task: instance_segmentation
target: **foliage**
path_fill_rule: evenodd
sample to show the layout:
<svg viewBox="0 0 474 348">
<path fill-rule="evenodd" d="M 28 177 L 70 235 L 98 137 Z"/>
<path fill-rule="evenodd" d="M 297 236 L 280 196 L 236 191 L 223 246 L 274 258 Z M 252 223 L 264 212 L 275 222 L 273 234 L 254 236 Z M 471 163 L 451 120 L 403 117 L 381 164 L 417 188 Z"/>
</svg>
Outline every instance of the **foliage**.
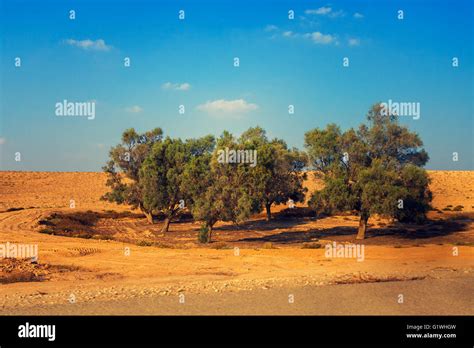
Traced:
<svg viewBox="0 0 474 348">
<path fill-rule="evenodd" d="M 315 129 L 305 133 L 305 145 L 312 165 L 324 179 L 325 188 L 312 194 L 309 205 L 320 214 L 328 214 L 344 211 L 356 211 L 360 216 L 358 239 L 364 238 L 368 219 L 373 213 L 396 218 L 402 221 L 423 221 L 432 197 L 428 188 L 429 180 L 425 171 L 420 167 L 428 161 L 428 154 L 421 148 L 422 142 L 418 135 L 409 131 L 407 127 L 399 125 L 396 115 L 384 116 L 381 105 L 376 104 L 367 112 L 368 125 L 363 124 L 356 130 L 352 129 L 342 132 L 338 126 L 331 124 L 324 129 Z"/>
</svg>

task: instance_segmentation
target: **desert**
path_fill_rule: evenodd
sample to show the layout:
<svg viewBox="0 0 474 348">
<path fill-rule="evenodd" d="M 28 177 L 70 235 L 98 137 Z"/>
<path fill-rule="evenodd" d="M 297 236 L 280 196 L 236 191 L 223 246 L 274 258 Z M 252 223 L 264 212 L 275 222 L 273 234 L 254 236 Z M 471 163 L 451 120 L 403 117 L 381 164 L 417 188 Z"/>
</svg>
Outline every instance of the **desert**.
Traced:
<svg viewBox="0 0 474 348">
<path fill-rule="evenodd" d="M 223 222 L 216 223 L 212 243 L 200 244 L 197 240 L 198 224 L 185 217 L 172 221 L 168 232 L 161 234 L 160 223 L 150 225 L 143 214 L 127 206 L 110 203 L 99 199 L 107 191 L 105 174 L 89 172 L 25 172 L 5 171 L 0 173 L 0 244 L 13 243 L 38 246 L 38 262 L 2 259 L 0 271 L 0 310 L 3 315 L 78 314 L 311 314 L 473 314 L 472 286 L 474 279 L 474 232 L 472 224 L 474 211 L 474 175 L 472 171 L 428 171 L 433 199 L 433 208 L 428 214 L 429 221 L 423 225 L 399 223 L 375 216 L 370 219 L 367 237 L 364 241 L 364 262 L 358 262 L 356 258 L 326 258 L 325 244 L 363 243 L 356 240 L 358 217 L 346 214 L 321 218 L 289 215 L 305 210 L 305 203 L 298 203 L 295 210 L 290 210 L 284 205 L 273 206 L 274 218 L 267 223 L 264 212 L 239 225 Z M 319 184 L 310 174 L 304 185 L 311 189 L 317 188 Z"/>
</svg>

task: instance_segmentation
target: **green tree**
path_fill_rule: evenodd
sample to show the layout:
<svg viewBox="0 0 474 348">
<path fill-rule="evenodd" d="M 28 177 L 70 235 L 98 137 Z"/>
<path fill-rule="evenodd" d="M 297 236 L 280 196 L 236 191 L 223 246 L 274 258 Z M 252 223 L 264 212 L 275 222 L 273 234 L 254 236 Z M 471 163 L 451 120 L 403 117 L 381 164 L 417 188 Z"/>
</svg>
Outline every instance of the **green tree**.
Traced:
<svg viewBox="0 0 474 348">
<path fill-rule="evenodd" d="M 303 181 L 307 178 L 303 170 L 306 164 L 306 155 L 296 149 L 288 149 L 287 145 L 284 140 L 278 139 L 268 140 L 265 130 L 260 127 L 254 128 L 250 128 L 241 135 L 239 139 L 239 144 L 247 149 L 257 150 L 258 160 L 255 167 L 246 167 L 246 180 L 249 194 L 260 204 L 260 208 L 265 207 L 267 221 L 271 220 L 271 206 L 274 204 L 285 204 L 290 198 L 295 202 L 304 202 L 306 189 L 303 186 Z"/>
<path fill-rule="evenodd" d="M 189 201 L 190 209 L 195 219 L 202 222 L 199 238 L 200 242 L 206 243 L 211 241 L 213 228 L 217 221 L 230 221 L 238 223 L 248 218 L 255 210 L 254 202 L 247 189 L 245 172 L 248 164 L 242 163 L 219 163 L 218 151 L 225 148 L 236 149 L 243 149 L 243 146 L 238 144 L 230 133 L 226 131 L 217 140 L 216 147 L 208 146 L 203 156 L 192 158 L 186 168 L 184 175 L 184 183 L 190 196 Z"/>
<path fill-rule="evenodd" d="M 104 195 L 101 199 L 120 204 L 128 204 L 135 208 L 139 208 L 146 216 L 149 222 L 153 222 L 152 212 L 143 206 L 143 195 L 139 181 L 139 171 L 143 162 L 150 152 L 154 144 L 161 142 L 163 133 L 161 128 L 156 128 L 148 132 L 138 134 L 133 127 L 124 131 L 122 135 L 121 143 L 111 149 L 109 153 L 109 160 L 103 169 L 107 175 L 107 180 L 106 185 L 112 190 Z"/>
<path fill-rule="evenodd" d="M 380 104 L 376 104 L 367 112 L 368 125 L 361 125 L 357 131 L 353 129 L 343 132 L 334 124 L 328 125 L 325 130 L 315 129 L 305 133 L 305 145 L 309 157 L 317 175 L 323 178 L 325 186 L 322 190 L 313 193 L 309 203 L 317 212 L 329 214 L 346 210 L 356 211 L 360 217 L 357 239 L 364 239 L 369 217 L 374 214 L 396 218 L 405 221 L 422 221 L 431 201 L 431 193 L 428 188 L 429 180 L 425 171 L 421 168 L 428 160 L 428 156 L 422 147 L 423 143 L 417 134 L 409 131 L 407 127 L 400 125 L 396 115 L 386 115 Z"/>
<path fill-rule="evenodd" d="M 191 155 L 189 146 L 180 139 L 173 139 L 168 137 L 163 140 L 154 144 L 149 154 L 144 161 L 139 171 L 139 176 L 140 188 L 143 198 L 143 205 L 146 210 L 153 212 L 159 212 L 163 213 L 165 217 L 162 232 L 167 232 L 171 221 L 178 213 L 181 209 L 180 204 L 182 200 L 185 201 L 186 195 L 185 188 L 182 184 L 183 177 L 183 173 Z"/>
</svg>

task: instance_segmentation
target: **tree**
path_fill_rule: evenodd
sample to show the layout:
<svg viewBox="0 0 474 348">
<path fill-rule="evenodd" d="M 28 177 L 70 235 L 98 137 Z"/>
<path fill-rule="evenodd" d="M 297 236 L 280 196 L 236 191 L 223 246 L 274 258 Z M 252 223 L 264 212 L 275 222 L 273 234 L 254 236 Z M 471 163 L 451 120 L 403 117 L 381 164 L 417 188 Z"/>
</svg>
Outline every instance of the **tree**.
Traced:
<svg viewBox="0 0 474 348">
<path fill-rule="evenodd" d="M 234 138 L 229 132 L 225 131 L 217 141 L 217 147 L 207 146 L 202 156 L 192 158 L 186 167 L 183 184 L 188 188 L 190 210 L 195 220 L 202 221 L 202 225 L 199 236 L 199 241 L 204 243 L 211 242 L 213 227 L 217 221 L 230 221 L 237 223 L 246 220 L 252 213 L 256 212 L 254 202 L 247 189 L 245 171 L 248 164 L 242 163 L 223 163 L 219 162 L 218 150 L 226 148 L 236 149 L 243 149 L 242 145 L 237 144 Z"/>
<path fill-rule="evenodd" d="M 153 223 L 153 219 L 152 212 L 144 207 L 143 202 L 143 195 L 139 181 L 139 171 L 145 158 L 148 156 L 154 144 L 161 142 L 163 133 L 161 128 L 156 128 L 148 132 L 138 134 L 133 127 L 124 131 L 122 135 L 121 143 L 116 146 L 111 148 L 109 155 L 110 159 L 103 168 L 107 175 L 107 180 L 106 184 L 112 190 L 103 195 L 101 199 L 120 204 L 129 204 L 134 208 L 138 208 L 146 215 L 148 222 Z"/>
<path fill-rule="evenodd" d="M 180 209 L 180 202 L 185 199 L 186 193 L 182 184 L 183 172 L 191 154 L 189 147 L 180 139 L 174 139 L 168 138 L 154 144 L 149 154 L 143 162 L 139 172 L 139 178 L 140 188 L 143 198 L 143 207 L 149 211 L 159 211 L 163 213 L 165 217 L 164 222 L 161 232 L 167 232 L 169 228 L 170 220 L 176 216 Z"/>
<path fill-rule="evenodd" d="M 413 165 L 407 165 L 402 169 L 401 176 L 402 186 L 406 189 L 401 199 L 403 206 L 401 209 L 396 209 L 395 218 L 402 222 L 413 222 L 422 223 L 425 219 L 425 213 L 431 208 L 430 203 L 432 199 L 432 193 L 427 188 L 430 182 L 430 180 L 425 170 Z"/>
<path fill-rule="evenodd" d="M 261 206 L 265 208 L 267 221 L 271 220 L 271 208 L 272 204 L 285 204 L 290 198 L 295 202 L 304 202 L 306 189 L 303 186 L 303 182 L 306 178 L 306 174 L 302 172 L 306 164 L 306 156 L 296 149 L 288 149 L 287 145 L 284 140 L 278 139 L 268 140 L 265 130 L 259 127 L 250 128 L 241 135 L 238 143 L 248 149 L 256 150 L 258 154 L 258 161 L 255 167 L 246 167 L 247 182 L 249 194 L 257 200 Z"/>
<path fill-rule="evenodd" d="M 309 203 L 311 207 L 320 213 L 332 214 L 331 213 L 350 210 L 358 213 L 360 217 L 357 239 L 364 239 L 370 215 L 377 214 L 397 218 L 402 221 L 420 221 L 425 218 L 431 199 L 431 193 L 428 188 L 429 180 L 425 171 L 421 168 L 428 160 L 428 156 L 422 147 L 423 143 L 417 134 L 409 131 L 407 127 L 399 125 L 397 115 L 386 115 L 380 104 L 375 104 L 369 111 L 367 117 L 369 124 L 360 126 L 357 131 L 353 129 L 343 132 L 334 124 L 328 125 L 325 130 L 315 129 L 305 134 L 305 145 L 312 165 L 317 171 L 316 175 L 323 177 L 325 187 L 312 195 Z"/>
</svg>

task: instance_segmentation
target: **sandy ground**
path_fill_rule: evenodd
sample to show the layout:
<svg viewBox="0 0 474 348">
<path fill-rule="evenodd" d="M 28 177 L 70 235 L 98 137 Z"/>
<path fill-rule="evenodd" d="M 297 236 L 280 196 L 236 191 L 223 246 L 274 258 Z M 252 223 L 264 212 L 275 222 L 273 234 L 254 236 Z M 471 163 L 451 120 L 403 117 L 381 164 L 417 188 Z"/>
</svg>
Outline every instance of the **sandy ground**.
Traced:
<svg viewBox="0 0 474 348">
<path fill-rule="evenodd" d="M 194 294 L 181 293 L 175 296 L 165 296 L 151 295 L 118 300 L 96 301 L 56 304 L 42 304 L 31 307 L 19 307 L 8 309 L 10 315 L 182 315 L 194 315 L 198 314 L 209 315 L 471 315 L 474 302 L 472 295 L 472 286 L 474 279 L 471 274 L 467 277 L 453 274 L 449 278 L 417 280 L 401 282 L 387 282 L 317 286 L 312 285 L 296 287 L 258 288 L 251 291 L 230 291 L 211 294 L 206 293 Z M 398 302 L 400 293 L 404 296 L 403 303 Z"/>
<path fill-rule="evenodd" d="M 150 226 L 139 216 L 113 218 L 101 217 L 93 227 L 96 234 L 111 232 L 120 241 L 76 238 L 39 233 L 38 221 L 53 213 L 68 214 L 90 210 L 104 214 L 105 210 L 128 211 L 127 207 L 115 205 L 98 200 L 106 191 L 104 174 L 99 173 L 36 173 L 0 172 L 0 243 L 38 244 L 39 250 L 39 265 L 54 265 L 42 281 L 0 284 L 0 314 L 341 314 L 474 314 L 472 299 L 474 264 L 474 230 L 472 224 L 474 172 L 430 172 L 435 209 L 463 205 L 462 212 L 430 212 L 433 222 L 424 226 L 389 226 L 386 220 L 375 218 L 371 220 L 371 232 L 363 243 L 365 248 L 364 261 L 360 262 L 352 258 L 326 258 L 323 249 L 306 249 L 307 243 L 354 242 L 357 217 L 339 216 L 319 220 L 308 218 L 292 220 L 278 219 L 267 225 L 259 216 L 239 228 L 221 223 L 216 230 L 214 243 L 204 247 L 196 244 L 197 224 L 190 222 L 172 223 L 169 234 L 159 235 L 159 224 Z M 136 240 L 154 241 L 153 246 L 138 246 Z M 405 299 L 402 305 L 396 301 L 401 293 Z M 75 209 L 69 208 L 70 198 L 75 200 Z M 295 302 L 290 304 L 287 297 L 292 294 Z M 11 208 L 26 208 L 22 210 L 6 211 Z M 178 302 L 184 295 L 185 303 Z"/>
</svg>

